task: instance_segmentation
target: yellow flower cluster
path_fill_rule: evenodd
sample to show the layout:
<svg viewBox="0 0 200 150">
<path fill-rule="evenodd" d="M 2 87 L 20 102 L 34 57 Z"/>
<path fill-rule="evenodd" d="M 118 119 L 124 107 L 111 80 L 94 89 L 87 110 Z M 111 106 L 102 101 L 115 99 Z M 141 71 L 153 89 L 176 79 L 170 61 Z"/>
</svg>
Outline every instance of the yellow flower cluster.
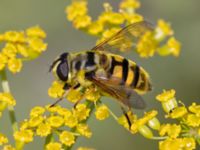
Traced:
<svg viewBox="0 0 200 150">
<path fill-rule="evenodd" d="M 40 54 L 46 50 L 47 46 L 47 44 L 43 42 L 43 40 L 46 36 L 45 32 L 38 26 L 34 27 L 29 28 L 25 31 L 8 31 L 2 34 L 0 34 L 0 42 L 5 44 L 4 45 L 4 46 L 0 52 L 0 71 L 4 69 L 7 64 L 8 69 L 13 73 L 15 73 L 20 72 L 20 71 L 22 67 L 22 62 L 26 60 L 37 58 Z"/>
<path fill-rule="evenodd" d="M 200 138 L 200 105 L 195 104 L 197 103 L 192 103 L 192 105 L 187 108 L 182 102 L 178 102 L 175 96 L 175 91 L 176 90 L 173 89 L 166 91 L 165 90 L 155 98 L 162 103 L 163 110 L 167 113 L 166 118 L 176 119 L 177 122 L 178 120 L 178 124 L 162 124 L 159 131 L 160 136 L 167 136 L 167 138 L 159 143 L 159 149 L 162 150 L 166 150 L 170 147 L 172 150 L 183 149 L 192 150 L 196 148 L 196 142 L 198 142 L 199 144 Z"/>
<path fill-rule="evenodd" d="M 104 11 L 99 15 L 97 20 L 92 20 L 91 16 L 88 15 L 87 0 L 80 0 L 78 1 L 74 1 L 68 6 L 66 8 L 67 19 L 72 22 L 75 28 L 82 30 L 86 32 L 91 35 L 101 37 L 97 40 L 97 44 L 107 38 L 111 36 L 120 30 L 123 25 L 127 25 L 144 20 L 142 15 L 136 13 L 136 9 L 140 8 L 140 2 L 137 0 L 122 0 L 119 6 L 119 11 L 115 12 L 112 7 L 109 3 L 104 3 Z M 172 55 L 175 56 L 179 56 L 181 46 L 179 42 L 175 38 L 173 35 L 173 31 L 170 26 L 170 24 L 161 19 L 159 19 L 157 24 L 154 30 L 150 32 L 150 31 L 145 34 L 137 41 L 136 45 L 136 50 L 141 57 L 152 57 L 156 53 L 162 56 Z M 119 50 L 124 51 L 127 49 L 122 46 Z M 127 41 L 126 45 L 132 44 Z"/>
<path fill-rule="evenodd" d="M 146 113 L 145 113 L 143 117 L 138 119 L 136 115 L 134 115 L 130 112 L 128 112 L 128 115 L 130 119 L 131 123 L 131 128 L 129 125 L 127 119 L 124 115 L 118 118 L 118 120 L 119 124 L 123 125 L 126 129 L 130 130 L 130 132 L 134 134 L 138 132 L 144 136 L 144 137 L 149 138 L 151 139 L 153 136 L 153 131 L 152 133 L 151 129 L 155 130 L 159 130 L 160 128 L 160 123 L 156 116 L 158 112 L 154 110 L 151 111 Z"/>
<path fill-rule="evenodd" d="M 0 145 L 7 144 L 8 142 L 8 140 L 6 136 L 1 133 L 0 134 Z"/>
<path fill-rule="evenodd" d="M 15 100 L 11 94 L 12 93 L 0 93 L 0 118 L 1 116 L 3 111 L 9 106 L 15 106 L 16 105 L 16 101 Z"/>
<path fill-rule="evenodd" d="M 53 106 L 55 107 L 45 106 L 46 107 L 37 106 L 32 109 L 30 113 L 30 118 L 26 120 L 25 120 L 21 123 L 20 130 L 14 133 L 14 137 L 16 141 L 23 143 L 28 143 L 32 141 L 33 141 L 34 136 L 46 137 L 52 134 L 56 134 L 59 138 L 59 142 L 53 142 L 49 143 L 46 145 L 46 149 L 54 149 L 52 148 L 59 149 L 63 143 L 66 146 L 72 146 L 75 142 L 76 137 L 74 136 L 79 136 L 81 135 L 85 137 L 90 138 L 92 134 L 87 124 L 83 123 L 83 121 L 85 121 L 89 115 L 90 109 L 86 107 L 88 106 L 85 104 L 79 104 L 75 107 L 77 108 L 72 108 L 71 110 L 64 108 L 60 106 Z M 73 128 L 74 132 L 68 131 L 67 132 L 66 128 Z"/>
<path fill-rule="evenodd" d="M 0 147 L 3 146 L 2 150 L 17 150 L 15 148 L 8 144 L 8 138 L 6 136 L 1 133 L 0 134 Z"/>
</svg>

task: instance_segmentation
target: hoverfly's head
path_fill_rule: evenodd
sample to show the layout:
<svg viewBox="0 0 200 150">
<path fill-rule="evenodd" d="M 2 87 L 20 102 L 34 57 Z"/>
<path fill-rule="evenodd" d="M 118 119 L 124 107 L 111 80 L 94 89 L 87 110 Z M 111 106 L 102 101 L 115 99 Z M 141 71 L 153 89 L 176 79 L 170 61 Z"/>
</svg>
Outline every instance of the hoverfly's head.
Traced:
<svg viewBox="0 0 200 150">
<path fill-rule="evenodd" d="M 60 80 L 65 82 L 68 81 L 70 74 L 69 56 L 69 53 L 64 53 L 62 54 L 55 60 L 54 61 L 50 67 L 49 72 L 53 71 L 54 75 Z"/>
</svg>

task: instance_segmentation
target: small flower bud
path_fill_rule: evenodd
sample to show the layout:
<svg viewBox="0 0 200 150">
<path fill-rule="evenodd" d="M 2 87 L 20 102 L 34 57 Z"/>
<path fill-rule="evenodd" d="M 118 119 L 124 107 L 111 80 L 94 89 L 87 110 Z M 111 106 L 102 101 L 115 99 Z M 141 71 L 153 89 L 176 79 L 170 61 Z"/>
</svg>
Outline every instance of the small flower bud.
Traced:
<svg viewBox="0 0 200 150">
<path fill-rule="evenodd" d="M 155 130 L 159 130 L 160 128 L 160 124 L 159 120 L 155 117 L 153 118 L 152 119 L 148 121 L 148 126 Z"/>
<path fill-rule="evenodd" d="M 139 133 L 143 135 L 145 137 L 149 139 L 151 139 L 153 136 L 153 134 L 149 127 L 145 125 L 141 125 L 143 126 L 140 126 L 138 130 L 139 130 Z"/>
</svg>

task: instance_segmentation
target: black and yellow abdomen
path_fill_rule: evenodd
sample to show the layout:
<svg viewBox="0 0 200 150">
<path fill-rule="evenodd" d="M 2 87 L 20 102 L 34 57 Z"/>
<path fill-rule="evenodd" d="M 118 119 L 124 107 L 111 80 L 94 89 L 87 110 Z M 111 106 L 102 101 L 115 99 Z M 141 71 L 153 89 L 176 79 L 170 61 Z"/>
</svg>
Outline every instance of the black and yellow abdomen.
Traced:
<svg viewBox="0 0 200 150">
<path fill-rule="evenodd" d="M 108 53 L 108 58 L 110 63 L 110 67 L 107 70 L 111 77 L 116 77 L 121 79 L 121 84 L 132 88 L 141 94 L 145 93 L 151 90 L 151 85 L 148 73 L 141 67 L 139 66 L 134 62 L 123 57 L 119 55 L 111 54 L 113 53 Z"/>
</svg>

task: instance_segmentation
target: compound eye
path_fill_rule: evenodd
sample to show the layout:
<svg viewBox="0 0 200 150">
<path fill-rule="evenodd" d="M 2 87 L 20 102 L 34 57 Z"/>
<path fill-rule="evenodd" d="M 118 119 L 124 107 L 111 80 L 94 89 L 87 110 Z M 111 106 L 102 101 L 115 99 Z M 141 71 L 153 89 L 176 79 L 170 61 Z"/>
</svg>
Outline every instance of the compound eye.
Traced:
<svg viewBox="0 0 200 150">
<path fill-rule="evenodd" d="M 68 77 L 68 63 L 65 61 L 64 61 L 60 63 L 57 68 L 57 74 L 60 80 L 65 81 L 67 81 Z"/>
</svg>

